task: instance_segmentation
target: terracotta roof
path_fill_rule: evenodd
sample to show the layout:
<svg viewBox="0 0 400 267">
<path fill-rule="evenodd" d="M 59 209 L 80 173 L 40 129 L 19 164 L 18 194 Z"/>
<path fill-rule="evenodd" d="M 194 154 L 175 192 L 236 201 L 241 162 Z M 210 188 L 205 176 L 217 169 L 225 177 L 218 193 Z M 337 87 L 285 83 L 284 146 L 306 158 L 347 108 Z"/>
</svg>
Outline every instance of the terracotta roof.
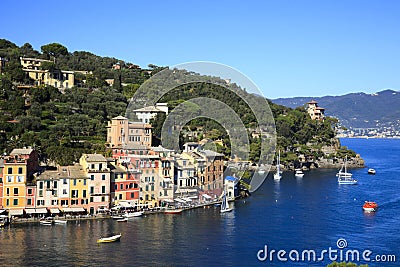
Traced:
<svg viewBox="0 0 400 267">
<path fill-rule="evenodd" d="M 84 156 L 86 160 L 86 162 L 106 162 L 106 158 L 103 155 L 99 154 L 85 154 L 81 155 Z"/>
</svg>

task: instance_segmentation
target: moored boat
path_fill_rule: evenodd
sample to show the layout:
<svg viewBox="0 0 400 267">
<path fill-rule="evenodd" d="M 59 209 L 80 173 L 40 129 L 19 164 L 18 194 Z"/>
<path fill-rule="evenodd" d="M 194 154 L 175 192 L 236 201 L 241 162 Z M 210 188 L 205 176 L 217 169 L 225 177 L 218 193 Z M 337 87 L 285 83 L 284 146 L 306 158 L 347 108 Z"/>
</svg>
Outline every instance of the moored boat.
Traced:
<svg viewBox="0 0 400 267">
<path fill-rule="evenodd" d="M 182 213 L 183 210 L 181 209 L 166 209 L 164 212 L 164 214 L 178 214 Z"/>
<path fill-rule="evenodd" d="M 338 183 L 341 184 L 347 184 L 352 185 L 357 184 L 358 181 L 353 178 L 352 177 L 352 173 L 347 172 L 347 155 L 344 162 L 344 163 L 339 171 L 336 175 L 338 178 Z"/>
<path fill-rule="evenodd" d="M 53 221 L 51 220 L 41 220 L 39 223 L 42 225 L 52 225 L 53 223 Z"/>
<path fill-rule="evenodd" d="M 125 218 L 121 219 L 117 219 L 117 222 L 127 222 L 128 220 L 128 218 Z"/>
<path fill-rule="evenodd" d="M 376 170 L 372 168 L 368 169 L 368 174 L 376 175 L 374 174 L 376 174 Z"/>
<path fill-rule="evenodd" d="M 119 215 L 115 215 L 115 216 L 110 217 L 115 220 L 125 219 L 124 218 L 124 217 Z"/>
<path fill-rule="evenodd" d="M 376 202 L 369 201 L 365 201 L 364 205 L 363 206 L 363 210 L 366 212 L 375 212 L 378 208 L 378 206 Z"/>
<path fill-rule="evenodd" d="M 280 180 L 282 177 L 282 171 L 280 169 L 280 151 L 279 149 L 278 154 L 276 166 L 276 172 L 273 177 L 274 177 L 274 180 Z"/>
<path fill-rule="evenodd" d="M 136 212 L 126 213 L 123 215 L 123 217 L 128 218 L 138 217 L 143 216 L 144 213 L 140 211 Z"/>
<path fill-rule="evenodd" d="M 303 171 L 300 169 L 295 169 L 295 177 L 298 178 L 302 178 L 304 175 Z"/>
<path fill-rule="evenodd" d="M 120 241 L 120 239 L 122 235 L 120 233 L 119 235 L 115 235 L 110 237 L 103 237 L 105 238 L 101 237 L 101 238 L 97 240 L 97 243 L 108 243 L 113 242 Z"/>
<path fill-rule="evenodd" d="M 221 204 L 221 208 L 220 212 L 222 213 L 229 212 L 233 210 L 234 209 L 229 206 L 228 198 L 227 198 L 225 190 L 224 189 L 222 202 Z"/>
<path fill-rule="evenodd" d="M 54 220 L 55 225 L 56 224 L 63 225 L 67 224 L 67 220 L 61 220 L 55 219 L 57 220 Z"/>
</svg>

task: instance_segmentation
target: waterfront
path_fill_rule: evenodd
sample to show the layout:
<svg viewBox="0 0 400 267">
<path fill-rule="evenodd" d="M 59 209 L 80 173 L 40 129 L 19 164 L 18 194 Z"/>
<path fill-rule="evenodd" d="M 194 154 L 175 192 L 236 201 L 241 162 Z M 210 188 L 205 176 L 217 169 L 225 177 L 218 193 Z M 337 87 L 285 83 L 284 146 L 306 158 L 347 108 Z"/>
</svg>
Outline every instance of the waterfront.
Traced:
<svg viewBox="0 0 400 267">
<path fill-rule="evenodd" d="M 378 173 L 374 176 L 367 174 L 367 168 L 351 170 L 355 178 L 359 180 L 358 186 L 338 186 L 335 175 L 338 170 L 314 170 L 306 172 L 304 179 L 295 179 L 293 173 L 285 172 L 280 182 L 274 182 L 270 176 L 260 189 L 249 198 L 235 203 L 235 209 L 232 213 L 220 214 L 218 208 L 199 209 L 186 211 L 180 215 L 154 214 L 121 223 L 107 219 L 70 222 L 66 225 L 42 226 L 38 224 L 18 225 L 0 230 L 0 264 L 6 266 L 196 266 L 253 266 L 257 265 L 278 266 L 324 266 L 331 261 L 327 259 L 322 263 L 267 262 L 262 263 L 257 260 L 257 251 L 267 245 L 272 249 L 298 250 L 311 249 L 319 251 L 332 247 L 336 248 L 336 241 L 340 238 L 346 239 L 349 248 L 363 250 L 368 249 L 377 254 L 396 254 L 400 249 L 400 238 L 397 234 L 400 229 L 400 216 L 398 212 L 400 205 L 400 182 L 398 178 L 400 171 L 400 140 L 368 139 L 344 139 L 341 143 L 357 151 L 365 159 L 367 167 L 375 168 Z M 121 242 L 97 245 L 97 238 L 114 233 L 122 233 Z M 380 207 L 376 214 L 364 214 L 361 207 L 365 200 L 377 201 Z M 369 263 L 369 266 L 398 266 L 398 263 Z"/>
</svg>

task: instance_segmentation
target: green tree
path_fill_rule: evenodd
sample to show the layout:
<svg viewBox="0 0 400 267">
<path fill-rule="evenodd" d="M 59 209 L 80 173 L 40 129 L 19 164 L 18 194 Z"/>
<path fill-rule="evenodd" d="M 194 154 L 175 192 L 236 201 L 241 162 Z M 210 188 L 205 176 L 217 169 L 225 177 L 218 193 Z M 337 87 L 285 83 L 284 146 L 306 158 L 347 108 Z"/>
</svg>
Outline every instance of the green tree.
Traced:
<svg viewBox="0 0 400 267">
<path fill-rule="evenodd" d="M 58 43 L 52 43 L 45 45 L 41 46 L 41 50 L 44 55 L 47 55 L 48 60 L 49 59 L 52 57 L 56 57 L 56 58 L 61 55 L 67 55 L 68 53 L 68 49 L 64 46 Z"/>
</svg>

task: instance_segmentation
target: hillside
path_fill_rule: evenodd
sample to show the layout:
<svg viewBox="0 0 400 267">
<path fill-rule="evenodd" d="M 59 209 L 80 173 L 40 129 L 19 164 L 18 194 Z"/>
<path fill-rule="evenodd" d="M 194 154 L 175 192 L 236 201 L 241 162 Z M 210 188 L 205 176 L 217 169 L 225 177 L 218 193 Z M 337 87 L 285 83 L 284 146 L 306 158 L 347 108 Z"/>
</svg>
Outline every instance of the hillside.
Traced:
<svg viewBox="0 0 400 267">
<path fill-rule="evenodd" d="M 118 115 L 124 115 L 130 99 L 138 87 L 159 71 L 165 69 L 167 75 L 174 73 L 181 79 L 185 78 L 186 71 L 154 66 L 150 64 L 147 70 L 136 67 L 132 68 L 132 64 L 117 59 L 97 56 L 85 51 L 70 52 L 61 44 L 54 44 L 43 45 L 40 52 L 34 50 L 29 43 L 19 47 L 7 40 L 0 39 L 0 57 L 5 58 L 0 80 L 0 152 L 7 152 L 16 147 L 33 146 L 40 152 L 41 160 L 66 165 L 77 161 L 82 153 L 108 153 L 106 146 L 106 125 L 109 120 Z M 274 118 L 277 134 L 277 149 L 282 151 L 282 163 L 289 165 L 298 160 L 300 156 L 312 161 L 317 161 L 327 156 L 323 151 L 328 147 L 334 147 L 334 152 L 329 154 L 329 159 L 342 158 L 346 155 L 355 156 L 354 152 L 339 146 L 333 127 L 338 122 L 333 118 L 328 118 L 324 121 L 311 120 L 304 108 L 291 109 L 268 101 Z M 250 159 L 257 162 L 260 156 L 261 138 L 253 135 L 257 123 L 251 109 L 240 97 L 246 96 L 255 101 L 261 96 L 252 95 L 233 83 L 229 85 L 237 94 L 220 87 L 227 82 L 217 77 L 202 76 L 205 82 L 185 84 L 163 96 L 161 100 L 167 102 L 170 109 L 191 98 L 204 96 L 218 100 L 227 104 L 239 115 L 248 132 L 250 143 Z M 32 78 L 27 76 L 19 62 L 21 56 L 49 59 L 45 64 L 48 69 L 67 69 L 71 71 L 85 71 L 78 80 L 74 87 L 60 89 L 47 85 L 34 85 Z M 213 148 L 229 157 L 231 148 L 229 135 L 220 124 L 210 119 L 198 118 L 187 123 L 180 135 L 180 143 L 188 141 L 198 141 L 204 138 L 222 141 Z M 154 127 L 153 138 L 155 142 L 160 139 L 160 129 L 165 118 L 161 116 L 152 121 Z M 115 85 L 109 85 L 105 80 L 114 76 Z M 188 134 L 194 131 L 198 132 L 196 136 Z M 165 82 L 152 80 L 153 83 Z"/>
<path fill-rule="evenodd" d="M 300 106 L 303 106 L 312 99 L 316 100 L 320 106 L 325 108 L 325 114 L 339 119 L 341 125 L 349 129 L 366 128 L 376 128 L 382 131 L 383 130 L 390 128 L 394 131 L 400 131 L 400 92 L 392 90 L 385 90 L 374 94 L 358 93 L 353 93 L 340 96 L 307 97 L 282 98 L 271 100 L 277 104 L 293 108 Z"/>
</svg>

